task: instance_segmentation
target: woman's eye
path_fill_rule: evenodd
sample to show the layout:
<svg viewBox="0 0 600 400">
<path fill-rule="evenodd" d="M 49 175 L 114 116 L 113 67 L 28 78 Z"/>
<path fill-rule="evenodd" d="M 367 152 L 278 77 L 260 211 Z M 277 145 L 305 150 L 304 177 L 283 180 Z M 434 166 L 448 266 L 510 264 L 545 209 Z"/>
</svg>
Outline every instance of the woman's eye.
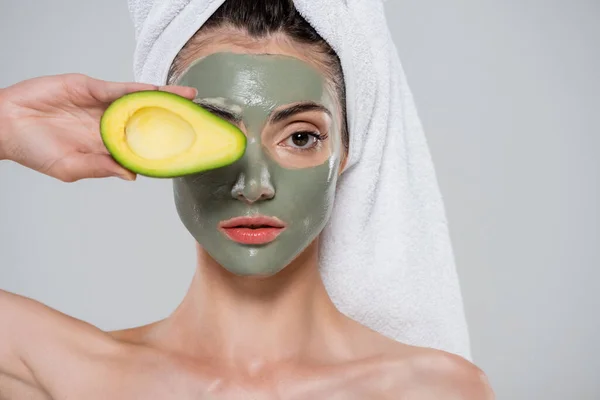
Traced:
<svg viewBox="0 0 600 400">
<path fill-rule="evenodd" d="M 285 145 L 292 147 L 303 149 L 311 148 L 317 143 L 318 139 L 318 134 L 310 132 L 296 132 L 287 138 Z"/>
</svg>

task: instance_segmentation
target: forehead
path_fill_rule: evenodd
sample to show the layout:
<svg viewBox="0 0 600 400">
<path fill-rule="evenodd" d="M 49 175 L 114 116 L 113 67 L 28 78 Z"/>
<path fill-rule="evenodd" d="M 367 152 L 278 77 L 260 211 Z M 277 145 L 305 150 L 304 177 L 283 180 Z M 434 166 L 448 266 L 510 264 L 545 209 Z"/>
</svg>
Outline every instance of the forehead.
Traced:
<svg viewBox="0 0 600 400">
<path fill-rule="evenodd" d="M 327 106 L 331 106 L 331 98 L 327 89 L 327 81 L 325 75 L 309 64 L 292 56 L 264 54 L 249 54 L 227 53 L 223 52 L 209 55 L 193 63 L 184 73 L 178 83 L 184 85 L 195 87 L 198 91 L 198 98 L 224 98 L 233 103 L 243 107 L 262 106 L 268 105 L 275 107 L 280 104 L 287 104 L 304 101 L 313 101 Z"/>
</svg>

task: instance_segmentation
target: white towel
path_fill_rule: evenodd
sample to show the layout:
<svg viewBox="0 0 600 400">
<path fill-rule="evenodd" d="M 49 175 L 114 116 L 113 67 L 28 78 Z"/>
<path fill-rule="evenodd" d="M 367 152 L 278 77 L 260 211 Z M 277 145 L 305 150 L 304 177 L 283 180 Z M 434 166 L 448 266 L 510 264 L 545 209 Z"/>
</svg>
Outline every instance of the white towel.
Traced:
<svg viewBox="0 0 600 400">
<path fill-rule="evenodd" d="M 445 211 L 430 153 L 412 95 L 386 22 L 382 0 L 293 0 L 301 14 L 335 50 L 341 61 L 346 85 L 350 151 L 347 168 L 340 180 L 332 217 L 322 235 L 321 269 L 326 288 L 339 310 L 359 322 L 387 336 L 408 344 L 436 348 L 471 359 L 468 332 Z M 158 85 L 165 84 L 170 65 L 180 49 L 225 0 L 128 0 L 135 27 L 137 43 L 134 56 L 135 80 Z"/>
</svg>

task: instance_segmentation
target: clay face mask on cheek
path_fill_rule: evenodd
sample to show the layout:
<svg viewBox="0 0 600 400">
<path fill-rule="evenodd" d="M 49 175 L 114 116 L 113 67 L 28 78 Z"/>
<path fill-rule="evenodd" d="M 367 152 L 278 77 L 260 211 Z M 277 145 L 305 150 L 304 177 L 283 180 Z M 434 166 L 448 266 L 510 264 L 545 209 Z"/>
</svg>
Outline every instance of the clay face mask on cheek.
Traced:
<svg viewBox="0 0 600 400">
<path fill-rule="evenodd" d="M 181 220 L 191 234 L 210 255 L 225 268 L 238 275 L 272 275 L 285 267 L 313 241 L 325 226 L 332 209 L 341 151 L 340 125 L 335 101 L 327 89 L 327 82 L 324 75 L 307 63 L 290 56 L 223 53 L 215 53 L 195 62 L 184 74 L 178 83 L 198 88 L 198 98 L 201 103 L 227 109 L 243 123 L 248 139 L 246 151 L 241 159 L 229 166 L 199 174 L 174 179 L 175 204 Z M 306 102 L 316 103 L 330 110 L 333 119 L 328 133 L 331 145 L 327 160 L 319 165 L 303 168 L 285 168 L 275 160 L 261 137 L 273 111 L 279 107 Z M 266 243 L 244 243 L 234 240 L 219 227 L 222 222 L 237 217 L 248 217 L 265 216 L 275 218 L 286 224 L 283 229 L 277 228 L 262 230 L 271 232 L 274 239 Z"/>
</svg>

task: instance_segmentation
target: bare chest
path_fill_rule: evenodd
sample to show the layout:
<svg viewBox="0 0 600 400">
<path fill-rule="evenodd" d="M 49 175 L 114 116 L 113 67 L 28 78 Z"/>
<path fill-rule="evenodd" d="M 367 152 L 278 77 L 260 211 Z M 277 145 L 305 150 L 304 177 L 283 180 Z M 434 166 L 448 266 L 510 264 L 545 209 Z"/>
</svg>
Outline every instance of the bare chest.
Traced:
<svg viewBox="0 0 600 400">
<path fill-rule="evenodd" d="M 87 374 L 91 371 L 81 371 L 81 376 L 71 376 L 68 380 L 52 383 L 51 395 L 18 381 L 0 377 L 0 400 L 68 400 L 75 399 L 98 400 L 162 400 L 167 399 L 190 400 L 311 400 L 325 399 L 330 400 L 397 399 L 402 397 L 390 394 L 394 391 L 385 381 L 350 376 L 342 377 L 336 375 L 316 374 L 308 376 L 287 378 L 280 381 L 266 377 L 242 380 L 229 377 L 194 376 L 178 371 L 162 372 L 153 371 L 128 371 L 118 370 L 112 375 L 103 374 L 94 379 Z"/>
</svg>

